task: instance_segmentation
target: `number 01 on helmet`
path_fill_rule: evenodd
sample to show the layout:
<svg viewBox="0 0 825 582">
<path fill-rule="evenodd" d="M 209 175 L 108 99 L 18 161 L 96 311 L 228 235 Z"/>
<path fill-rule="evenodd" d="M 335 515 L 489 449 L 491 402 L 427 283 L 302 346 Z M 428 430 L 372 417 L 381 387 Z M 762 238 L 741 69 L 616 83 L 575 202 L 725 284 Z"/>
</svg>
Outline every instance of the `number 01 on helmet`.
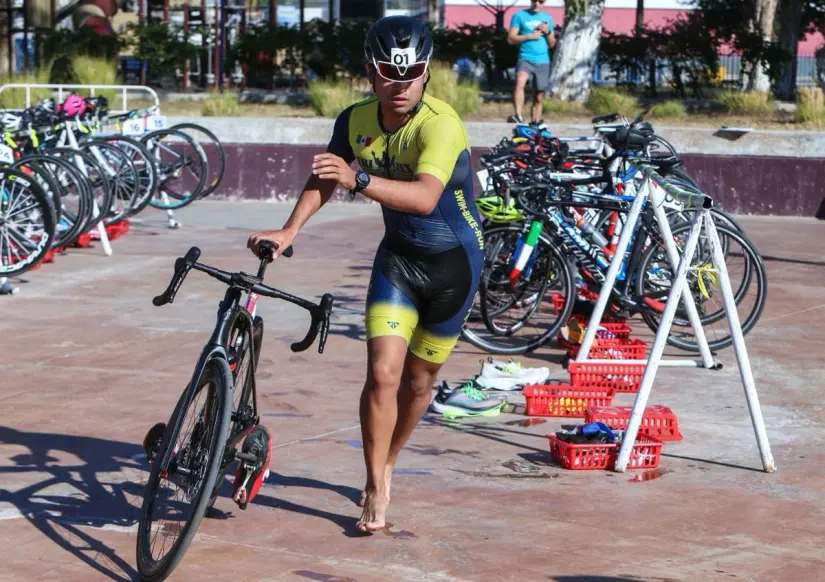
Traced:
<svg viewBox="0 0 825 582">
<path fill-rule="evenodd" d="M 364 46 L 366 62 L 372 64 L 379 75 L 387 80 L 397 82 L 409 82 L 424 77 L 433 51 L 433 43 L 428 29 L 423 23 L 406 16 L 389 16 L 381 19 L 371 26 L 367 33 Z"/>
</svg>

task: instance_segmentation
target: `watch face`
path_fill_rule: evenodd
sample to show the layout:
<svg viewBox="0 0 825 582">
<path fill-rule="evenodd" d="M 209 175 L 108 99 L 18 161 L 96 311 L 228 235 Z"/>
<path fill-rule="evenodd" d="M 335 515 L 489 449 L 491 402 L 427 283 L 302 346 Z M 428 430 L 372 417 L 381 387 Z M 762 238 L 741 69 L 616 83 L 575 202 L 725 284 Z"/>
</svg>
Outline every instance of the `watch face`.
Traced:
<svg viewBox="0 0 825 582">
<path fill-rule="evenodd" d="M 356 175 L 356 181 L 360 186 L 364 187 L 369 183 L 370 179 L 369 175 L 363 171 L 359 171 Z"/>
</svg>

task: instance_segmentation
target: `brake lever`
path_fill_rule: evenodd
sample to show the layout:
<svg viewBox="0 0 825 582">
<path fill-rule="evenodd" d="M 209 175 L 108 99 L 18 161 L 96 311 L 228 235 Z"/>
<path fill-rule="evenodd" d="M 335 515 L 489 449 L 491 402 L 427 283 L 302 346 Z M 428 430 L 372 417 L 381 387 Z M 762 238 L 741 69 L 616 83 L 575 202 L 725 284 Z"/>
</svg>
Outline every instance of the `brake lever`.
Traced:
<svg viewBox="0 0 825 582">
<path fill-rule="evenodd" d="M 293 352 L 299 352 L 304 351 L 310 347 L 314 341 L 320 330 L 321 334 L 321 341 L 319 344 L 319 353 L 322 353 L 329 325 L 329 319 L 334 299 L 331 294 L 324 294 L 321 303 L 311 310 L 312 321 L 308 332 L 304 339 L 299 342 L 293 343 L 290 347 Z"/>
<path fill-rule="evenodd" d="M 179 257 L 175 262 L 175 272 L 171 281 L 164 293 L 153 298 L 152 304 L 159 307 L 168 303 L 173 303 L 176 294 L 188 272 L 197 261 L 201 253 L 200 248 L 192 246 L 184 257 Z"/>
</svg>

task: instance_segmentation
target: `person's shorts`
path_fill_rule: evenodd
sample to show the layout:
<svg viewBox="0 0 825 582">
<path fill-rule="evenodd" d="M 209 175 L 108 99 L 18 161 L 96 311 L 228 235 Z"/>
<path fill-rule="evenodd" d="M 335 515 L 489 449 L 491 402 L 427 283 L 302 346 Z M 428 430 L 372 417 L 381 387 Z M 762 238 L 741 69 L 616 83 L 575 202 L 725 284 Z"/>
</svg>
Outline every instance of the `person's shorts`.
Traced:
<svg viewBox="0 0 825 582">
<path fill-rule="evenodd" d="M 405 338 L 412 353 L 429 362 L 443 364 L 458 341 L 462 328 L 468 317 L 477 291 L 483 262 L 483 251 L 469 251 L 462 245 L 434 254 L 414 253 L 385 239 L 379 246 L 374 261 L 366 304 L 366 330 L 368 339 L 383 336 L 397 336 Z"/>
<path fill-rule="evenodd" d="M 533 88 L 538 91 L 546 91 L 549 85 L 550 67 L 550 63 L 540 64 L 533 63 L 522 59 L 517 61 L 516 72 L 525 71 L 529 73 L 533 81 Z"/>
</svg>

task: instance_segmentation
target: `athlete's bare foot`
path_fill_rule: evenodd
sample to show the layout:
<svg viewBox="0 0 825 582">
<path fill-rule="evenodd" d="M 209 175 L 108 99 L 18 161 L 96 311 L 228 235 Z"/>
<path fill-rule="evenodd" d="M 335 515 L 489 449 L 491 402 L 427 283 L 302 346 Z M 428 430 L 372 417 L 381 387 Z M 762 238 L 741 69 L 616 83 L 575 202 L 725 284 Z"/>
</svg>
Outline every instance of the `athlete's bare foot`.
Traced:
<svg viewBox="0 0 825 582">
<path fill-rule="evenodd" d="M 388 503 L 390 500 L 390 494 L 392 475 L 393 467 L 388 465 L 385 469 L 385 489 Z M 358 503 L 358 507 L 364 507 L 367 495 L 367 488 L 365 484 L 365 487 L 362 491 L 360 499 Z"/>
<path fill-rule="evenodd" d="M 364 532 L 372 532 L 380 530 L 386 527 L 385 517 L 385 513 L 389 503 L 389 499 L 385 492 L 377 489 L 367 492 L 366 498 L 362 515 L 357 524 L 357 528 Z"/>
</svg>

